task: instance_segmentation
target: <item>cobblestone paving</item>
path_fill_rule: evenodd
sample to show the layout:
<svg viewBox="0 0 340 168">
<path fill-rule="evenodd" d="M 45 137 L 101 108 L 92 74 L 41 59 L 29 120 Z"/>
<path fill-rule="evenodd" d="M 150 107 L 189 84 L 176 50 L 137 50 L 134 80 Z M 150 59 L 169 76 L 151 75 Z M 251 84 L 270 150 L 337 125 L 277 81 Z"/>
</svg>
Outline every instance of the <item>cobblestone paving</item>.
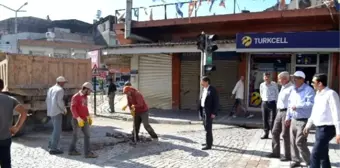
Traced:
<svg viewBox="0 0 340 168">
<path fill-rule="evenodd" d="M 85 159 L 83 156 L 71 157 L 66 154 L 58 156 L 52 156 L 47 153 L 46 148 L 49 135 L 49 131 L 28 134 L 25 136 L 14 140 L 12 147 L 12 162 L 14 168 L 20 167 L 37 168 L 77 168 L 81 167 L 92 168 L 102 167 L 133 168 L 204 168 L 264 168 L 266 167 L 271 168 L 288 167 L 289 162 L 281 162 L 276 159 L 270 159 L 263 157 L 271 150 L 271 140 L 260 140 L 262 131 L 257 129 L 246 129 L 235 127 L 218 125 L 214 125 L 214 149 L 209 151 L 200 151 L 201 145 L 204 141 L 204 137 L 205 133 L 200 125 L 177 125 L 155 124 L 152 125 L 157 133 L 161 134 L 159 142 L 154 142 L 140 143 L 135 146 L 130 145 L 120 138 L 107 137 L 105 133 L 118 131 L 127 132 L 131 131 L 131 123 L 121 121 L 96 118 L 95 121 L 96 125 L 92 127 L 92 147 L 99 156 L 97 159 Z M 340 167 L 340 151 L 339 146 L 331 145 L 333 149 L 329 152 L 334 167 Z M 63 133 L 61 147 L 66 151 L 67 147 L 70 142 L 70 133 Z M 309 142 L 313 142 L 313 135 L 309 135 Z M 81 149 L 82 143 L 80 138 L 79 146 Z"/>
</svg>

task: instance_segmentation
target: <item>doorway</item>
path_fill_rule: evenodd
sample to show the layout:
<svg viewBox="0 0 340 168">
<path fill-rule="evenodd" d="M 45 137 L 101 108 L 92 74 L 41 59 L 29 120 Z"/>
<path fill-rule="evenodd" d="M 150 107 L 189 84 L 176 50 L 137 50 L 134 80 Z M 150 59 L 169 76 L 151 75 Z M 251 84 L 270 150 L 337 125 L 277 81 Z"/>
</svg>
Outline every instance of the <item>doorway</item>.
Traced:
<svg viewBox="0 0 340 168">
<path fill-rule="evenodd" d="M 304 72 L 306 76 L 305 83 L 311 86 L 313 77 L 317 72 L 317 71 L 316 67 L 296 67 L 296 71 L 300 71 Z"/>
</svg>

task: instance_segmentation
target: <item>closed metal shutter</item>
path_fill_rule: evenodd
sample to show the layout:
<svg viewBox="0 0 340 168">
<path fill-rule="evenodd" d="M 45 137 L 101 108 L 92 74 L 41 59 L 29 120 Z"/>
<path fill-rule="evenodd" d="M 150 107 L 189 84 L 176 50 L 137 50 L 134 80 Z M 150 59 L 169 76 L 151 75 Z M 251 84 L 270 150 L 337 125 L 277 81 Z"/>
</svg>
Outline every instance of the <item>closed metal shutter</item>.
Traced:
<svg viewBox="0 0 340 168">
<path fill-rule="evenodd" d="M 139 63 L 139 90 L 143 95 L 149 107 L 149 108 L 168 109 L 172 109 L 172 56 L 161 54 L 163 55 L 154 55 L 140 56 Z"/>
<path fill-rule="evenodd" d="M 180 109 L 187 110 L 196 110 L 197 108 L 197 101 L 199 97 L 200 87 L 199 85 L 200 81 L 200 53 L 184 53 L 182 54 L 181 65 L 181 90 L 180 105 Z"/>
<path fill-rule="evenodd" d="M 215 86 L 219 94 L 220 104 L 220 110 L 223 112 L 229 112 L 231 109 L 233 105 L 235 100 L 231 98 L 232 92 L 232 91 L 238 80 L 238 64 L 239 64 L 238 60 L 213 60 L 213 64 L 216 65 L 216 71 L 211 73 L 210 77 L 212 85 Z"/>
</svg>

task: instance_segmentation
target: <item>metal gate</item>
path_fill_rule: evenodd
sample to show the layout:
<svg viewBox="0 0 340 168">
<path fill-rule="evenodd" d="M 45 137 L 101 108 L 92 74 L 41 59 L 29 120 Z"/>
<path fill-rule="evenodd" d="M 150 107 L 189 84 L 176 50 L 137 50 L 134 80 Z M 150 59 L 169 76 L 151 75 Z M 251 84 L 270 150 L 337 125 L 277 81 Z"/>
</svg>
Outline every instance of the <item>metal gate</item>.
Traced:
<svg viewBox="0 0 340 168">
<path fill-rule="evenodd" d="M 145 99 L 148 104 L 149 108 L 172 109 L 172 57 L 169 55 L 162 54 L 160 55 L 152 55 L 140 56 L 139 63 L 139 91 L 143 94 Z"/>
<path fill-rule="evenodd" d="M 180 109 L 189 110 L 196 110 L 197 108 L 197 102 L 199 97 L 200 87 L 199 85 L 200 81 L 200 53 L 183 53 L 181 57 L 181 90 L 180 105 Z"/>
</svg>

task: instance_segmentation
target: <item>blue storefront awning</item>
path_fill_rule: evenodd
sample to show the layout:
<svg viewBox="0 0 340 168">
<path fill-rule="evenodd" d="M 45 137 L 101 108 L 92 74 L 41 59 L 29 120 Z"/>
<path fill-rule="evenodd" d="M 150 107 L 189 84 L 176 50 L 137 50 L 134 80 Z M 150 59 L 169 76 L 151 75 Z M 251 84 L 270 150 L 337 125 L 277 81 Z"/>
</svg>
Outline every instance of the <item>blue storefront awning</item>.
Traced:
<svg viewBox="0 0 340 168">
<path fill-rule="evenodd" d="M 339 43 L 340 31 L 326 31 L 324 32 L 293 32 L 271 33 L 241 33 L 237 34 L 236 41 L 236 51 L 239 52 L 339 52 L 340 50 L 340 41 Z"/>
</svg>

